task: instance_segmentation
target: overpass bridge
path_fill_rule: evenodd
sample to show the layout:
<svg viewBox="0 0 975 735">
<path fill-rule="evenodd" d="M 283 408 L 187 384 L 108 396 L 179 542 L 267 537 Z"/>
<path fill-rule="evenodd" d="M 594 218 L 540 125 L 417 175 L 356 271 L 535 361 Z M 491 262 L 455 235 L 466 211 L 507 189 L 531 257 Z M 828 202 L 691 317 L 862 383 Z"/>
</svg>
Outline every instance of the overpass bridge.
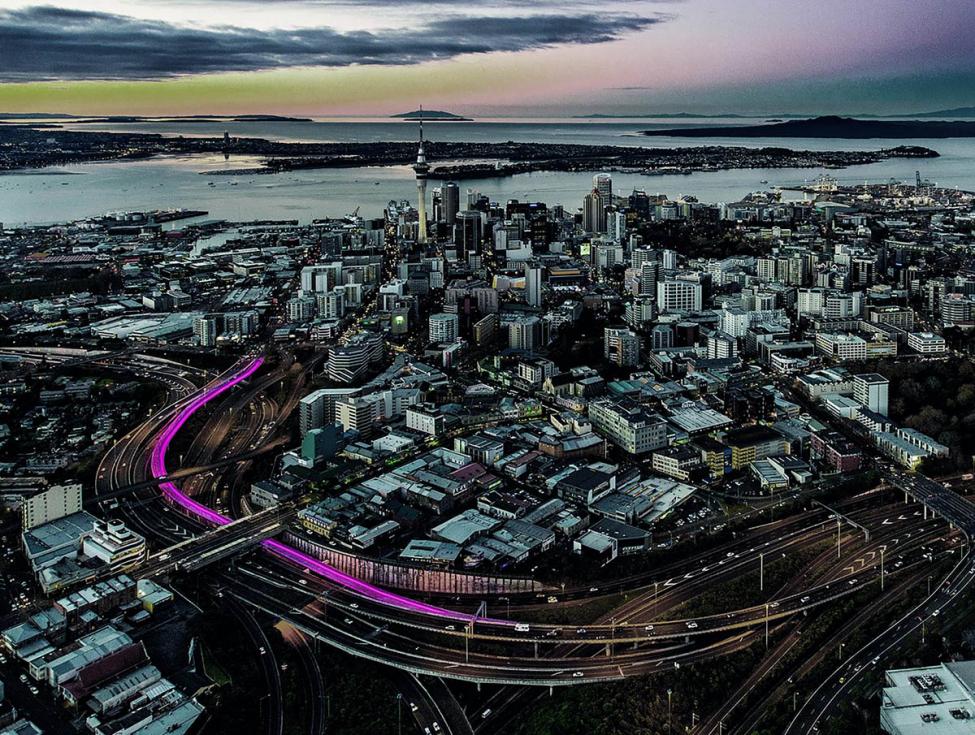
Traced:
<svg viewBox="0 0 975 735">
<path fill-rule="evenodd" d="M 90 496 L 83 501 L 85 507 L 99 506 L 104 502 L 128 495 L 139 490 L 149 488 L 158 488 L 161 484 L 180 480 L 244 461 L 251 460 L 276 450 L 288 443 L 288 437 L 280 436 L 262 445 L 256 449 L 226 457 L 219 460 L 196 466 L 175 470 L 161 477 L 148 479 L 125 485 Z"/>
<path fill-rule="evenodd" d="M 253 514 L 244 518 L 212 528 L 195 536 L 156 552 L 136 562 L 127 564 L 122 569 L 114 566 L 101 570 L 83 581 L 83 585 L 89 585 L 122 572 L 142 578 L 160 577 L 183 571 L 195 571 L 239 555 L 286 531 L 296 512 L 292 506 L 281 506 Z"/>
<path fill-rule="evenodd" d="M 937 482 L 921 474 L 895 468 L 882 469 L 882 476 L 887 483 L 899 489 L 959 529 L 970 538 L 975 536 L 975 503 Z"/>
</svg>

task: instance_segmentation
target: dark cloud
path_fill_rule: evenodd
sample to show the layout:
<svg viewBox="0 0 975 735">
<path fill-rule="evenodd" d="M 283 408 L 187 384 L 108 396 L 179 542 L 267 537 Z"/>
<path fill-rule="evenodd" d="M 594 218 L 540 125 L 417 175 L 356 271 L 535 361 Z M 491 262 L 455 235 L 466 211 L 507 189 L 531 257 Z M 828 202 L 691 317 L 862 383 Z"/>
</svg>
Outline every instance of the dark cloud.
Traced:
<svg viewBox="0 0 975 735">
<path fill-rule="evenodd" d="M 50 79 L 150 79 L 213 72 L 244 71 L 303 66 L 338 67 L 353 65 L 405 65 L 469 54 L 535 49 L 564 44 L 590 44 L 607 42 L 665 21 L 667 16 L 602 13 L 508 16 L 442 16 L 413 28 L 344 32 L 327 27 L 263 30 L 235 27 L 193 28 L 113 14 L 40 6 L 0 12 L 0 80 L 11 81 Z"/>
</svg>

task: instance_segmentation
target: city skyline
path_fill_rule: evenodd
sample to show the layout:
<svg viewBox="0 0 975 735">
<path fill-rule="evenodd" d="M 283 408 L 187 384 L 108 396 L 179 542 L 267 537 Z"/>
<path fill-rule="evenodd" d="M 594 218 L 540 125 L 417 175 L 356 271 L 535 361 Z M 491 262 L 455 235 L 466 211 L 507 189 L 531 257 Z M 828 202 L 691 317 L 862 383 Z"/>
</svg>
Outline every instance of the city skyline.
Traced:
<svg viewBox="0 0 975 735">
<path fill-rule="evenodd" d="M 416 108 L 416 103 L 469 115 L 545 116 L 695 112 L 704 114 L 911 113 L 973 104 L 968 91 L 975 82 L 975 45 L 966 30 L 975 22 L 975 8 L 966 3 L 867 2 L 855 6 L 836 0 L 815 5 L 748 0 L 744 3 L 619 1 L 600 6 L 585 0 L 562 3 L 495 0 L 469 12 L 457 1 L 379 3 L 374 0 L 280 1 L 260 4 L 246 0 L 171 0 L 167 2 L 63 1 L 44 6 L 15 0 L 0 7 L 0 111 L 169 115 L 204 114 L 386 115 Z"/>
<path fill-rule="evenodd" d="M 0 0 L 0 735 L 292 735 L 827 735 L 975 735 L 975 94 L 975 3 L 958 0 L 481 0 Z"/>
</svg>

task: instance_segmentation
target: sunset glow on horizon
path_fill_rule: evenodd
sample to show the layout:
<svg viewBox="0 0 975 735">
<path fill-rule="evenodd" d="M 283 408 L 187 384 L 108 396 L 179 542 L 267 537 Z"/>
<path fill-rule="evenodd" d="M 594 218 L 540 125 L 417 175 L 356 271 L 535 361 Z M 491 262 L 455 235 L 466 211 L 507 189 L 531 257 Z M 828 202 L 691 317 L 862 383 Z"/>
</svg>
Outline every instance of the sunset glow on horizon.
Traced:
<svg viewBox="0 0 975 735">
<path fill-rule="evenodd" d="M 975 25 L 975 4 L 938 4 L 939 23 L 930 23 L 931 3 L 873 0 L 856 4 L 835 0 L 815 4 L 753 0 L 731 3 L 697 0 L 683 2 L 621 1 L 600 5 L 583 0 L 561 3 L 497 0 L 472 7 L 450 0 L 424 4 L 398 0 L 280 0 L 260 4 L 246 0 L 94 1 L 61 0 L 51 7 L 7 0 L 0 11 L 0 112 L 177 115 L 203 114 L 385 115 L 415 108 L 416 103 L 469 115 L 646 114 L 650 113 L 901 112 L 974 104 L 968 92 L 975 83 L 975 45 L 968 30 Z"/>
</svg>

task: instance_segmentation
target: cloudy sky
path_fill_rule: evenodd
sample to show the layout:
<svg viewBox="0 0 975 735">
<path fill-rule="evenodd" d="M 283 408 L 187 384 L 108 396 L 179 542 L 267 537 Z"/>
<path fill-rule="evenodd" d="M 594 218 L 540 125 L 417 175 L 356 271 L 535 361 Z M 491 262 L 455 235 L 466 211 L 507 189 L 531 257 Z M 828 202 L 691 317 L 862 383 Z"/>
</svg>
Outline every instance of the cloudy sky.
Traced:
<svg viewBox="0 0 975 735">
<path fill-rule="evenodd" d="M 269 113 L 313 115 L 385 114 L 413 109 L 418 105 L 477 115 L 619 114 L 686 111 L 751 113 L 892 112 L 917 111 L 975 104 L 975 2 L 968 0 L 499 0 L 143 0 L 49 0 L 45 3 L 0 0 L 0 111 L 135 114 Z"/>
</svg>

